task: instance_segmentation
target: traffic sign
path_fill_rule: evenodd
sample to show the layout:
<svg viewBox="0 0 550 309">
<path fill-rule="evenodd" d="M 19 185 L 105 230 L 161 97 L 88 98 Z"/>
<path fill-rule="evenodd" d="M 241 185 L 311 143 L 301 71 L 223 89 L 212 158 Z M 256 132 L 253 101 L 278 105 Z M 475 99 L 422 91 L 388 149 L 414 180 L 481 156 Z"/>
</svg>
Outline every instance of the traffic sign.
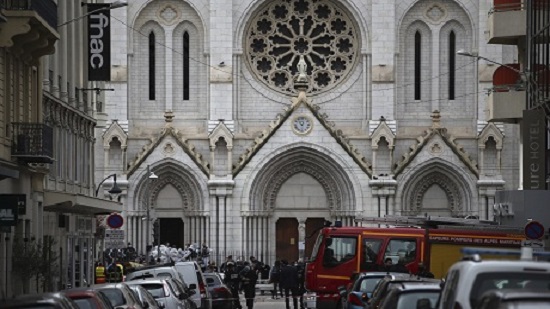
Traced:
<svg viewBox="0 0 550 309">
<path fill-rule="evenodd" d="M 105 239 L 104 237 L 105 244 L 105 248 L 108 249 L 112 248 L 119 249 L 123 248 L 125 247 L 124 236 L 124 230 L 112 229 L 109 229 L 105 230 Z"/>
<path fill-rule="evenodd" d="M 525 226 L 524 231 L 526 238 L 531 240 L 540 239 L 544 236 L 544 227 L 540 222 L 536 221 L 529 221 Z"/>
<path fill-rule="evenodd" d="M 113 215 L 109 215 L 106 220 L 108 226 L 113 229 L 117 229 L 123 226 L 124 220 L 122 216 L 118 214 L 111 214 Z"/>
</svg>

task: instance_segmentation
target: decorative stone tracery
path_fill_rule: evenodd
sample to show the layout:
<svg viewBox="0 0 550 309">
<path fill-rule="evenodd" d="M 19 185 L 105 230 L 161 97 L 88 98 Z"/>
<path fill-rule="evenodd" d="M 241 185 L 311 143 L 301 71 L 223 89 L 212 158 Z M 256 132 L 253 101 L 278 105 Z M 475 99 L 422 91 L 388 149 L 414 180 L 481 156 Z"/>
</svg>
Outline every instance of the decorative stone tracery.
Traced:
<svg viewBox="0 0 550 309">
<path fill-rule="evenodd" d="M 326 0 L 283 0 L 271 2 L 258 11 L 248 25 L 245 36 L 244 47 L 247 62 L 251 71 L 266 85 L 284 94 L 296 94 L 294 82 L 298 74 L 297 64 L 302 55 L 307 65 L 307 75 L 311 77 L 309 81 L 309 92 L 313 94 L 327 91 L 344 81 L 358 60 L 359 50 L 359 35 L 353 20 L 347 12 L 330 1 Z"/>
<path fill-rule="evenodd" d="M 172 159 L 168 159 L 163 164 L 150 170 L 160 177 L 154 181 L 149 180 L 146 173 L 141 177 L 139 186 L 137 189 L 139 193 L 139 210 L 144 211 L 148 205 L 151 209 L 159 208 L 156 204 L 157 198 L 159 194 L 166 186 L 171 185 L 179 192 L 182 200 L 182 210 L 186 212 L 189 211 L 200 211 L 203 205 L 200 186 L 193 176 L 183 167 L 178 164 Z"/>
<path fill-rule="evenodd" d="M 272 211 L 275 209 L 277 195 L 284 183 L 294 175 L 300 173 L 305 173 L 311 176 L 319 182 L 323 188 L 327 196 L 328 203 L 330 211 L 341 209 L 342 205 L 341 204 L 342 200 L 341 193 L 338 189 L 338 183 L 336 183 L 334 178 L 330 176 L 330 173 L 309 161 L 301 160 L 290 165 L 286 166 L 275 175 L 266 191 L 265 190 L 262 198 L 265 209 Z"/>
<path fill-rule="evenodd" d="M 337 163 L 325 154 L 314 150 L 303 147 L 297 147 L 280 154 L 271 160 L 258 174 L 251 189 L 250 196 L 250 210 L 271 213 L 275 210 L 277 196 L 284 183 L 293 176 L 300 173 L 306 173 L 319 182 L 326 194 L 329 211 L 334 215 L 346 215 L 351 211 L 355 211 L 355 195 L 353 191 L 352 185 L 348 177 Z"/>
<path fill-rule="evenodd" d="M 416 215 L 421 214 L 423 203 L 423 198 L 426 193 L 433 185 L 437 185 L 446 193 L 451 213 L 454 215 L 463 210 L 463 206 L 462 199 L 460 195 L 460 191 L 455 182 L 446 175 L 442 173 L 436 172 L 424 177 L 417 183 L 413 194 L 413 198 L 409 206 L 409 210 L 413 212 L 411 215 Z"/>
</svg>

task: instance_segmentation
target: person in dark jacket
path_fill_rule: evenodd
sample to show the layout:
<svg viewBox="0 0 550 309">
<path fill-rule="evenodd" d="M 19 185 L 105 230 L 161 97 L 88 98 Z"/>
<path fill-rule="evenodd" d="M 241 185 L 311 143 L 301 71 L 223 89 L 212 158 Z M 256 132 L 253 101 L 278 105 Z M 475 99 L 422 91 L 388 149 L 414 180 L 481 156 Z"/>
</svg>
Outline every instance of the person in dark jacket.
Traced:
<svg viewBox="0 0 550 309">
<path fill-rule="evenodd" d="M 279 285 L 281 268 L 281 263 L 278 259 L 277 261 L 275 261 L 274 265 L 271 270 L 269 279 L 270 283 L 273 283 L 272 298 L 273 299 L 278 299 L 277 295 L 279 288 L 280 290 L 281 299 L 283 296 L 283 292 Z"/>
<path fill-rule="evenodd" d="M 404 258 L 399 258 L 398 263 L 394 265 L 391 266 L 390 271 L 393 272 L 405 273 L 409 273 L 409 271 L 405 264 L 405 262 Z"/>
<path fill-rule="evenodd" d="M 253 309 L 255 294 L 255 286 L 258 279 L 257 270 L 251 267 L 250 263 L 246 262 L 244 264 L 245 266 L 241 272 L 238 274 L 241 279 L 242 287 L 246 301 L 246 305 L 248 309 Z"/>
<path fill-rule="evenodd" d="M 299 295 L 298 290 L 299 281 L 297 268 L 293 266 L 288 264 L 288 261 L 282 259 L 282 265 L 280 277 L 280 285 L 285 292 L 285 297 L 286 309 L 290 309 L 290 301 L 289 296 L 292 295 L 293 301 L 293 305 L 294 309 L 298 309 L 298 299 Z"/>
<path fill-rule="evenodd" d="M 418 266 L 418 271 L 417 275 L 418 277 L 429 278 L 433 278 L 435 277 L 434 274 L 427 270 L 424 264 L 423 263 L 419 263 Z"/>
<path fill-rule="evenodd" d="M 225 274 L 224 278 L 224 282 L 230 290 L 232 295 L 233 301 L 233 308 L 238 309 L 242 309 L 239 298 L 239 294 L 240 278 L 239 273 L 236 271 L 234 262 L 229 260 L 226 264 L 226 269 L 224 273 Z"/>
</svg>

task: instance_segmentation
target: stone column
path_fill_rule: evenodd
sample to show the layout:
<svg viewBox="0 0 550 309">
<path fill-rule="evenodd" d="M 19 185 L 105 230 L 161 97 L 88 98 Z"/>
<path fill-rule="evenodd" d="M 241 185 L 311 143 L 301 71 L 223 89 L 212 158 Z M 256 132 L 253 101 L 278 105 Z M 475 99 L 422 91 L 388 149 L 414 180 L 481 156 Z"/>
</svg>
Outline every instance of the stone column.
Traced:
<svg viewBox="0 0 550 309">
<path fill-rule="evenodd" d="M 211 30 L 210 47 L 210 101 L 209 122 L 217 124 L 218 119 L 233 120 L 233 104 L 232 100 L 233 86 L 233 58 L 231 54 L 233 47 L 233 26 L 232 13 L 231 9 L 233 5 L 233 0 L 209 0 L 210 14 L 210 26 Z"/>
</svg>

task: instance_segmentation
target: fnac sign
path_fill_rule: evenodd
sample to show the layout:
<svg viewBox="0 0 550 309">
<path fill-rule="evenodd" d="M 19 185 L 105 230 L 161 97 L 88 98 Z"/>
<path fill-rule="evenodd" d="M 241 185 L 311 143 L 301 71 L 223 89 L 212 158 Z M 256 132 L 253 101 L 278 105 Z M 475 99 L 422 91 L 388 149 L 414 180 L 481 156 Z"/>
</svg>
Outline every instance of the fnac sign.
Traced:
<svg viewBox="0 0 550 309">
<path fill-rule="evenodd" d="M 88 72 L 88 80 L 93 81 L 110 81 L 111 61 L 110 57 L 111 53 L 110 43 L 111 39 L 110 32 L 110 12 L 109 10 L 110 4 L 88 4 Z"/>
</svg>

